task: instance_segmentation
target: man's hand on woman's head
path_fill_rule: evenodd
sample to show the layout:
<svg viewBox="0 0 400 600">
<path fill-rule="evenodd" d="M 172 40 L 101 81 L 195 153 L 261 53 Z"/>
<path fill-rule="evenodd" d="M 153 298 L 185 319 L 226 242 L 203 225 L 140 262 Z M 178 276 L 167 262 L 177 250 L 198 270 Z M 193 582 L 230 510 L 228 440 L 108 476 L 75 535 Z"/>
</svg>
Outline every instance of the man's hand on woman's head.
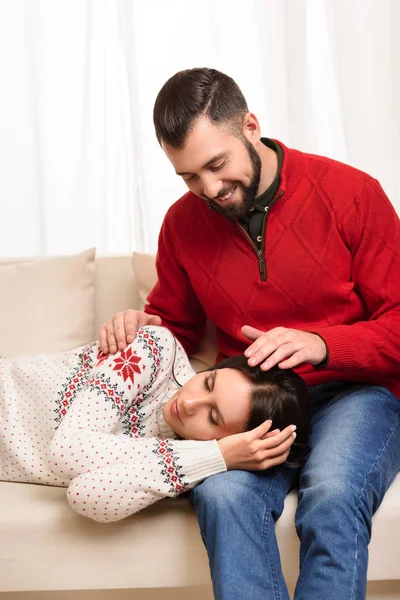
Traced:
<svg viewBox="0 0 400 600">
<path fill-rule="evenodd" d="M 296 427 L 293 425 L 287 427 L 282 431 L 276 430 L 270 431 L 272 423 L 271 420 L 267 420 L 256 428 L 247 432 L 231 435 L 218 440 L 219 446 L 228 470 L 242 469 L 243 470 L 264 470 L 281 464 L 285 462 L 289 456 L 290 448 L 295 439 L 296 435 L 295 431 Z"/>
<path fill-rule="evenodd" d="M 274 328 L 267 332 L 246 325 L 242 327 L 242 334 L 253 342 L 246 350 L 244 354 L 249 359 L 248 362 L 250 366 L 260 365 L 261 369 L 268 370 L 276 365 L 283 369 L 293 368 L 303 363 L 309 363 L 313 365 L 317 365 L 321 363 L 326 359 L 327 353 L 327 348 L 325 343 L 319 335 L 304 331 L 282 327 Z"/>
<path fill-rule="evenodd" d="M 127 310 L 125 311 L 116 313 L 113 318 L 102 325 L 99 331 L 99 340 L 100 348 L 103 354 L 114 354 L 118 351 L 124 350 L 126 346 L 134 341 L 137 329 L 146 325 L 162 325 L 161 317 L 150 315 L 142 311 L 134 310 Z"/>
</svg>

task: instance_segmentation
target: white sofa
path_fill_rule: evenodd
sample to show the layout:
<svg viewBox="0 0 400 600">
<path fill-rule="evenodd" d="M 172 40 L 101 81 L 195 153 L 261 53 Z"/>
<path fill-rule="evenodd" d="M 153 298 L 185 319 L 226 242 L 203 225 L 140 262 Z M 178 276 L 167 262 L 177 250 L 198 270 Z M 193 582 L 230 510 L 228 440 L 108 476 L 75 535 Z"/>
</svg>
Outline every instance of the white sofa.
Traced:
<svg viewBox="0 0 400 600">
<path fill-rule="evenodd" d="M 131 590 L 129 598 L 151 598 L 145 588 L 154 588 L 154 598 L 212 598 L 207 558 L 200 536 L 194 511 L 186 497 L 164 501 L 126 520 L 111 524 L 101 524 L 87 520 L 72 511 L 66 501 L 65 489 L 27 484 L 0 482 L 0 600 L 23 598 L 66 598 L 89 597 L 76 590 Z M 145 280 L 154 281 L 153 257 L 136 255 L 136 279 L 133 273 L 131 257 L 89 258 L 84 275 L 92 279 L 91 284 L 84 282 L 87 306 L 94 306 L 88 325 L 81 325 L 85 337 L 95 338 L 99 325 L 120 309 L 139 307 L 147 292 Z M 400 538 L 400 476 L 398 476 L 375 517 L 370 552 L 368 598 L 378 600 L 400 597 L 400 564 L 398 546 Z M 0 262 L 0 287 L 9 292 L 6 309 L 0 298 L 0 310 L 19 310 L 23 321 L 21 302 L 35 303 L 41 295 L 57 303 L 53 271 L 46 280 L 46 261 L 40 261 L 44 269 L 38 276 L 33 262 L 27 265 L 28 276 L 22 269 L 22 263 Z M 276 526 L 285 577 L 292 589 L 298 572 L 298 542 L 293 523 L 297 495 L 293 492 L 286 500 L 284 513 Z M 14 316 L 7 314 L 0 323 L 0 330 L 14 340 L 19 324 L 12 323 Z M 35 335 L 28 330 L 19 334 L 18 349 L 23 354 L 25 337 Z M 31 327 L 39 320 L 44 338 L 43 323 L 32 307 Z M 28 277 L 31 292 L 28 299 L 24 298 L 24 277 Z M 97 592 L 96 599 L 105 598 L 105 592 Z M 67 296 L 74 281 L 67 281 Z M 62 314 L 55 309 L 56 319 L 62 319 Z M 175 588 L 170 597 L 166 588 Z M 53 347 L 39 348 L 53 352 Z M 114 591 L 109 598 L 118 598 Z M 46 594 L 49 589 L 58 593 Z M 68 313 L 78 308 L 75 304 Z M 177 588 L 187 588 L 178 593 Z"/>
</svg>

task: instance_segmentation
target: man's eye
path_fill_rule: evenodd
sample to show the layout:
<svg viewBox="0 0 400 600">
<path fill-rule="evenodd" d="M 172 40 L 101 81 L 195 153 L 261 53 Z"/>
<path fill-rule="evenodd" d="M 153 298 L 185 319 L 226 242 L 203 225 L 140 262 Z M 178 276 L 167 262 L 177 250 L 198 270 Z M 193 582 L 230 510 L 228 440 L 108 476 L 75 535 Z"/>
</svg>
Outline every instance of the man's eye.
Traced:
<svg viewBox="0 0 400 600">
<path fill-rule="evenodd" d="M 210 409 L 209 414 L 209 420 L 212 425 L 216 426 L 217 424 L 217 423 L 214 419 L 212 413 L 212 409 Z"/>
<path fill-rule="evenodd" d="M 195 173 L 194 175 L 189 176 L 191 177 L 183 178 L 185 182 L 189 182 L 194 180 L 196 177 Z"/>
<path fill-rule="evenodd" d="M 221 163 L 221 164 L 210 167 L 210 170 L 214 172 L 219 170 L 225 165 L 225 161 Z"/>
</svg>

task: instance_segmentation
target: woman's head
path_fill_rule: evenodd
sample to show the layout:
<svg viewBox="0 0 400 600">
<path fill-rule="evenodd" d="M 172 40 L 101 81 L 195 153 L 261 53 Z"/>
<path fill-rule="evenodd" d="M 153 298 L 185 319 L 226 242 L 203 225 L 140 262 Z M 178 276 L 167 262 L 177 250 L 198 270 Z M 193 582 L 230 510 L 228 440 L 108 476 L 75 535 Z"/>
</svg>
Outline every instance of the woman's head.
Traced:
<svg viewBox="0 0 400 600">
<path fill-rule="evenodd" d="M 253 429 L 268 419 L 272 420 L 272 429 L 277 428 L 281 430 L 292 424 L 297 425 L 297 438 L 288 460 L 295 463 L 307 444 L 310 422 L 310 404 L 308 391 L 303 379 L 291 370 L 285 370 L 275 367 L 267 371 L 262 371 L 259 366 L 250 367 L 244 355 L 237 355 L 224 360 L 205 371 L 198 373 L 179 389 L 176 393 L 165 405 L 164 412 L 165 419 L 178 435 L 183 438 L 200 440 L 219 439 L 229 435 Z"/>
</svg>

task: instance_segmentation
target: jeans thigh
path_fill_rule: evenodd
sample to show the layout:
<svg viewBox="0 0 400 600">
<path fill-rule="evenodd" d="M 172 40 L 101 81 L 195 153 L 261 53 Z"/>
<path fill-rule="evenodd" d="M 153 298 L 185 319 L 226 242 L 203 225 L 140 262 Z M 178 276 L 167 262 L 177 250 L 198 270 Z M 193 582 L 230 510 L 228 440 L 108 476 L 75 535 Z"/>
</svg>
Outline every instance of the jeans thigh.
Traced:
<svg viewBox="0 0 400 600">
<path fill-rule="evenodd" d="M 368 479 L 372 480 L 376 495 L 374 499 L 374 511 L 376 510 L 387 488 L 400 469 L 400 401 L 384 387 L 368 385 L 360 385 L 342 391 L 316 410 L 312 420 L 312 430 L 310 440 L 311 453 L 300 475 L 300 490 L 326 478 L 348 487 L 357 486 L 365 486 Z"/>
</svg>

